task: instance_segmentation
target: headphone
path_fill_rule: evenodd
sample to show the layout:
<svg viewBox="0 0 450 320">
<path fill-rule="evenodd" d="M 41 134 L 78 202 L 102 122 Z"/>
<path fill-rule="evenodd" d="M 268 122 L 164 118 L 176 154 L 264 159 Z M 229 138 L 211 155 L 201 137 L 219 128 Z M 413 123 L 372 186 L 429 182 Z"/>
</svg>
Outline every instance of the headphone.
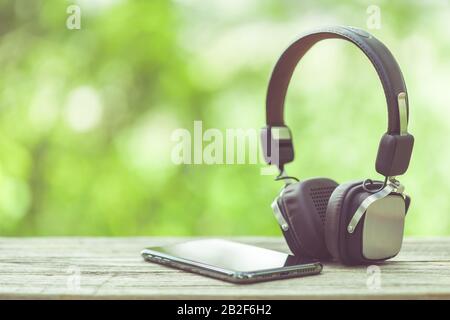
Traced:
<svg viewBox="0 0 450 320">
<path fill-rule="evenodd" d="M 322 29 L 304 35 L 285 50 L 276 64 L 271 76 L 268 88 L 266 103 L 266 125 L 261 132 L 262 147 L 265 161 L 278 167 L 280 173 L 276 180 L 285 180 L 286 184 L 272 204 L 273 212 L 280 226 L 289 247 L 294 254 L 322 259 L 334 259 L 345 264 L 366 264 L 388 259 L 399 253 L 402 243 L 405 217 L 411 200 L 404 192 L 404 187 L 395 177 L 406 173 L 412 153 L 414 138 L 407 130 L 409 110 L 406 86 L 399 66 L 386 46 L 370 34 L 357 28 L 336 26 Z M 294 160 L 294 154 L 291 131 L 284 121 L 284 103 L 289 83 L 296 66 L 305 53 L 315 44 L 323 39 L 342 39 L 353 43 L 367 56 L 374 67 L 382 83 L 387 103 L 388 117 L 388 127 L 380 142 L 375 167 L 377 172 L 385 177 L 384 181 L 374 181 L 367 179 L 340 184 L 329 178 L 314 178 L 301 181 L 287 175 L 284 166 Z"/>
</svg>

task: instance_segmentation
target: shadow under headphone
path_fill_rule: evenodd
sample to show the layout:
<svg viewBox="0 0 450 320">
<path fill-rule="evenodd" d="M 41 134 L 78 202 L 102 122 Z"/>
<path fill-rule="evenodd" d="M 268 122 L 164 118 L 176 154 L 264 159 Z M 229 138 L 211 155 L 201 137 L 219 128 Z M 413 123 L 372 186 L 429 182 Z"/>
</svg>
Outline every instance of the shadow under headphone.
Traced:
<svg viewBox="0 0 450 320">
<path fill-rule="evenodd" d="M 286 49 L 278 61 L 272 73 L 267 93 L 266 108 L 266 124 L 261 133 L 263 151 L 266 162 L 278 166 L 280 173 L 277 180 L 285 179 L 287 183 L 272 205 L 272 209 L 292 252 L 297 255 L 305 255 L 322 259 L 333 258 L 345 264 L 360 264 L 371 263 L 391 258 L 399 252 L 402 244 L 405 215 L 409 207 L 410 199 L 404 192 L 404 188 L 395 177 L 405 173 L 409 165 L 415 138 L 407 132 L 409 113 L 407 91 L 401 71 L 393 56 L 384 44 L 365 31 L 350 27 L 331 27 L 306 34 Z M 388 127 L 380 142 L 376 162 L 376 171 L 386 177 L 384 181 L 373 181 L 369 179 L 340 184 L 328 178 L 316 178 L 300 181 L 285 174 L 284 165 L 294 160 L 294 153 L 291 132 L 285 124 L 283 115 L 285 98 L 290 80 L 298 62 L 313 45 L 322 40 L 331 38 L 347 40 L 362 50 L 372 63 L 382 83 L 387 102 L 388 116 Z"/>
</svg>

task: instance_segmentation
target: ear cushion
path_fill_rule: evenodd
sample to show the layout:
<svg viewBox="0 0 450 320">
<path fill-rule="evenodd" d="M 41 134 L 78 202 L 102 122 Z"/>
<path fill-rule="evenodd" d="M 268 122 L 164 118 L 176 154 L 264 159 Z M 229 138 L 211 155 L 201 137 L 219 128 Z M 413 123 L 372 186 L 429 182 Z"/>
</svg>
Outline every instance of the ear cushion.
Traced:
<svg viewBox="0 0 450 320">
<path fill-rule="evenodd" d="M 342 220 L 341 222 L 342 213 L 341 213 L 346 196 L 349 190 L 358 185 L 362 184 L 362 181 L 350 182 L 339 185 L 333 192 L 328 202 L 326 213 L 326 219 L 324 235 L 325 239 L 326 246 L 332 257 L 338 260 L 342 260 L 343 251 L 343 247 L 340 243 L 340 235 L 341 229 Z"/>
<path fill-rule="evenodd" d="M 333 191 L 338 185 L 335 181 L 325 178 L 315 178 L 292 184 L 286 187 L 279 200 L 280 207 L 290 228 L 285 233 L 285 237 L 291 250 L 295 255 L 305 255 L 325 259 L 330 257 L 325 243 L 324 232 L 325 219 L 328 201 Z"/>
</svg>

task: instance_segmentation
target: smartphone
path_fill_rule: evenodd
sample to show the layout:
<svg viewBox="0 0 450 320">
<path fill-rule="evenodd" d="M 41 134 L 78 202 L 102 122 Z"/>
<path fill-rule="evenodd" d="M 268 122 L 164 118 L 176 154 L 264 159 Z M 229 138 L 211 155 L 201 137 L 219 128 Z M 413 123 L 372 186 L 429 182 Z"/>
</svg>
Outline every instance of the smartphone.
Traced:
<svg viewBox="0 0 450 320">
<path fill-rule="evenodd" d="M 140 253 L 146 261 L 154 262 L 187 271 L 235 283 L 249 283 L 296 277 L 319 274 L 322 269 L 322 264 L 316 260 L 294 256 L 289 254 L 236 242 L 218 239 L 204 239 L 164 246 L 146 248 Z"/>
</svg>

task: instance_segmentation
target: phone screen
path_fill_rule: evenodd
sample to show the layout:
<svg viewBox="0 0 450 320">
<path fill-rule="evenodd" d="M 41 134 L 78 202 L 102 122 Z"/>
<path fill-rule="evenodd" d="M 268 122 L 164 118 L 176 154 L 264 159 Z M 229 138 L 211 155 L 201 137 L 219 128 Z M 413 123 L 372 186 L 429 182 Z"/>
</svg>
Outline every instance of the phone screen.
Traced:
<svg viewBox="0 0 450 320">
<path fill-rule="evenodd" d="M 148 249 L 170 256 L 201 263 L 229 270 L 246 272 L 247 271 L 253 271 L 280 268 L 302 264 L 316 262 L 316 260 L 302 258 L 276 251 L 258 247 L 220 239 L 206 239 L 202 240 L 198 240 L 177 244 L 165 246 L 148 248 Z"/>
</svg>

